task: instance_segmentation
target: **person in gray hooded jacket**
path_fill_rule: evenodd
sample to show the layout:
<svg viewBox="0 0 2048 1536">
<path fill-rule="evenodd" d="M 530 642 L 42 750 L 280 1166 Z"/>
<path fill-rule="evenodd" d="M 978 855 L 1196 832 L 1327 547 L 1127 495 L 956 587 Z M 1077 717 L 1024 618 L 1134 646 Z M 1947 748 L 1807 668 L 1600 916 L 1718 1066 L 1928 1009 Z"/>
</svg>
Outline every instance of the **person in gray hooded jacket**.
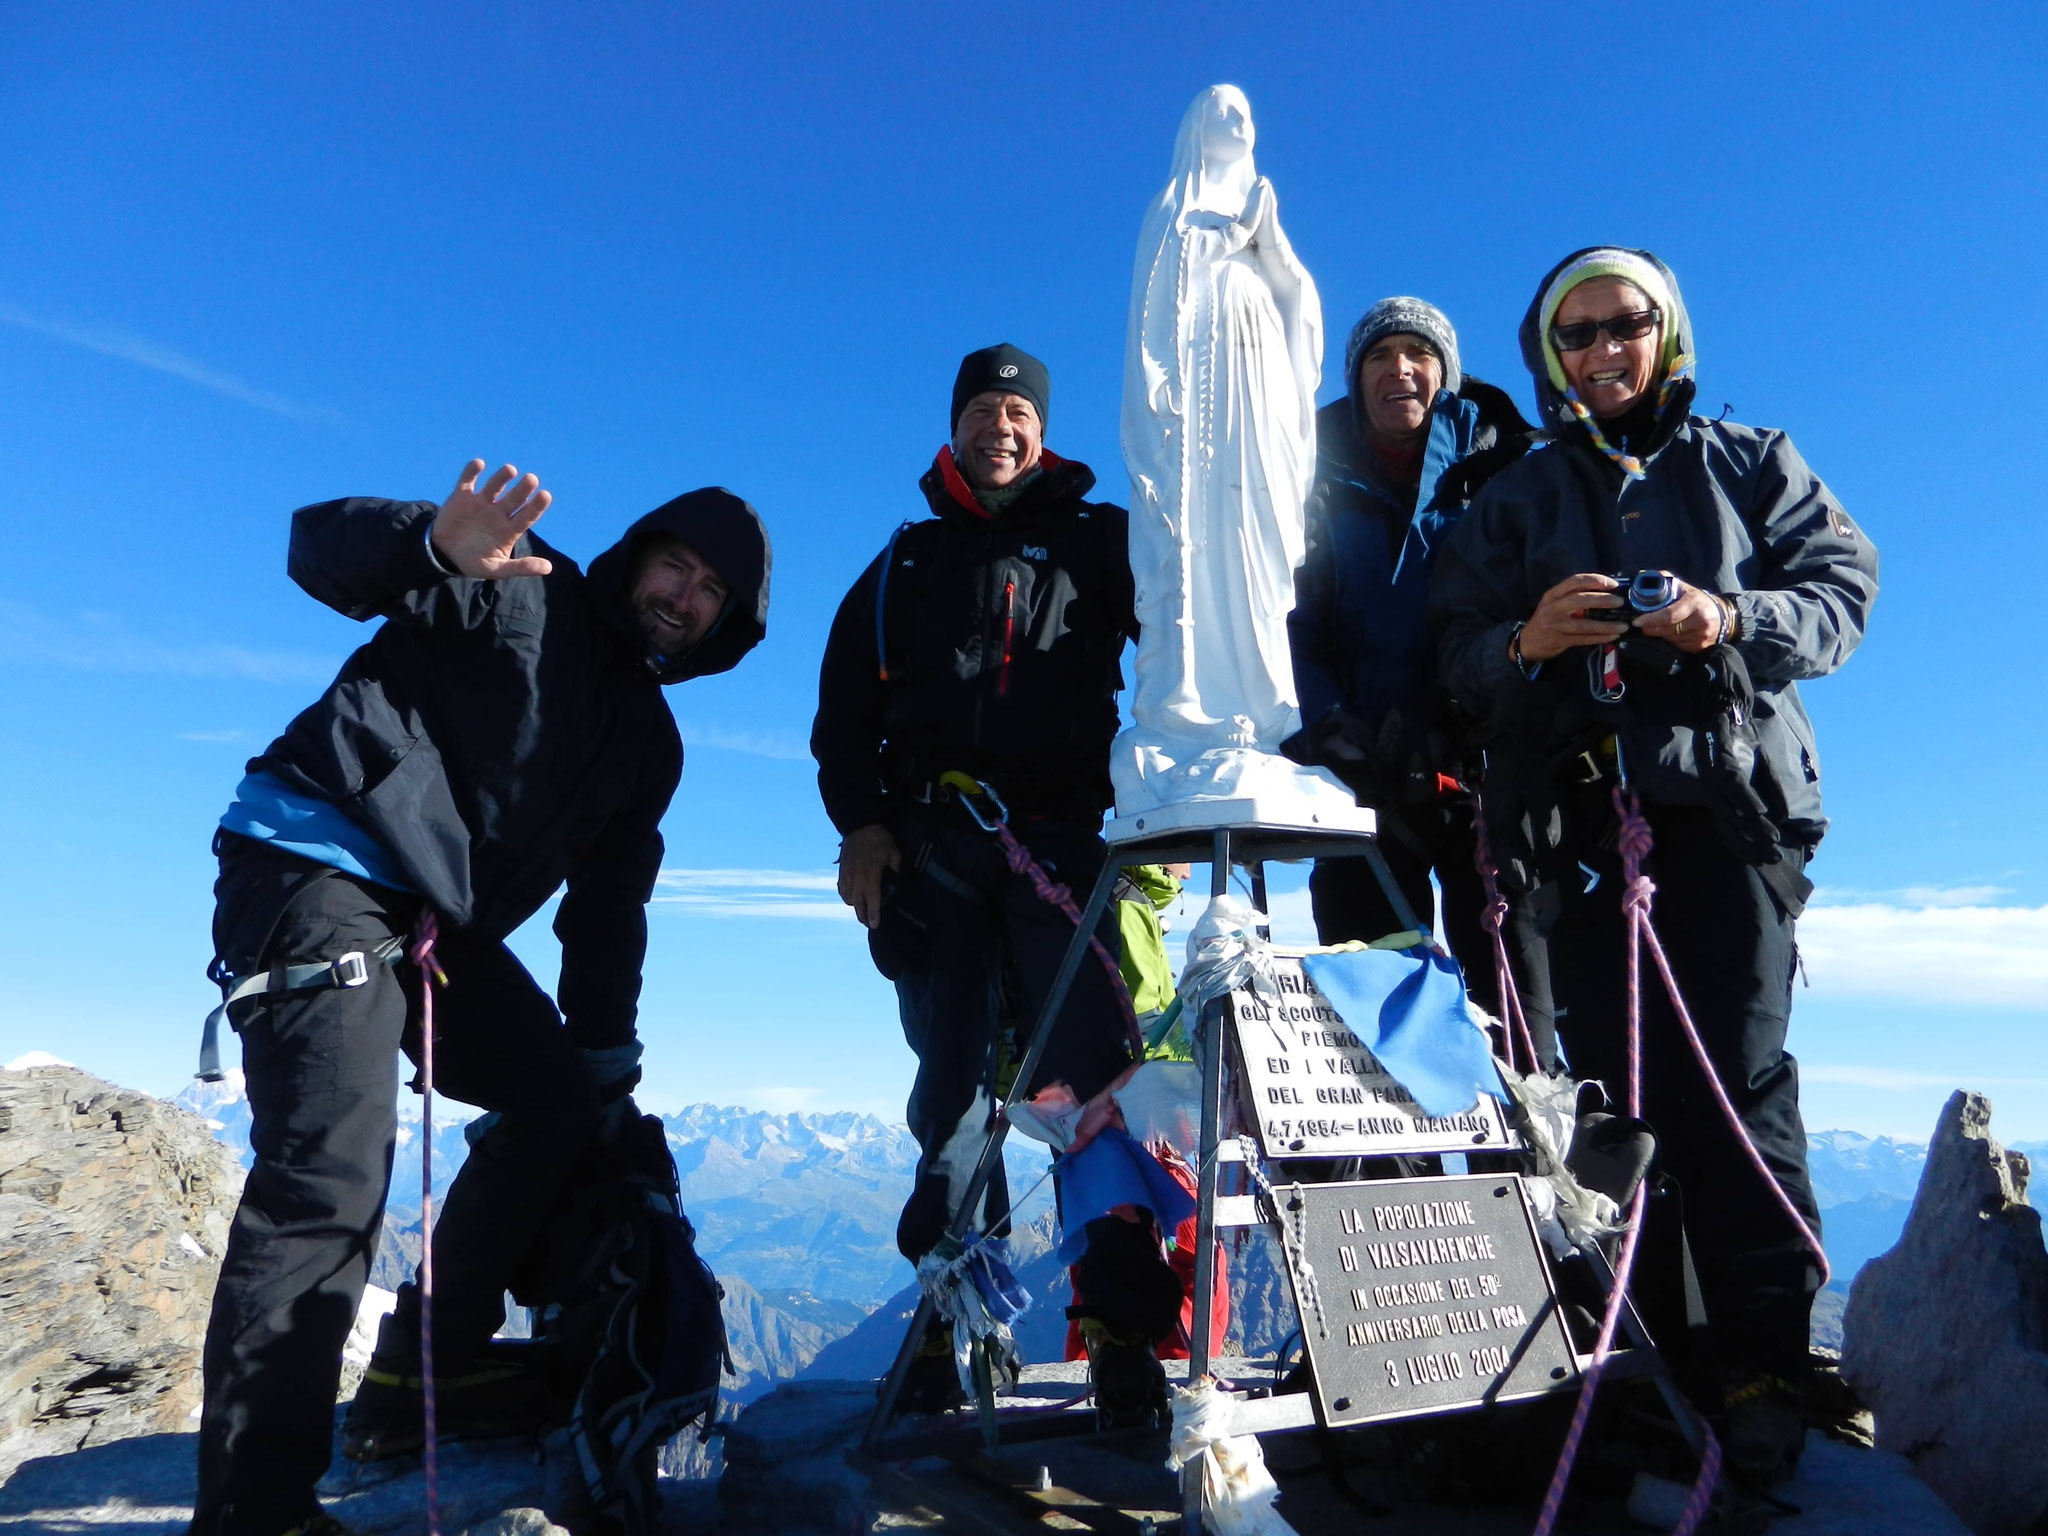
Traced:
<svg viewBox="0 0 2048 1536">
<path fill-rule="evenodd" d="M 1626 1078 L 1625 922 L 1621 909 L 1616 784 L 1638 793 L 1654 840 L 1655 922 L 1718 1076 L 1782 1192 L 1816 1235 L 1820 1225 L 1806 1166 L 1795 1061 L 1785 1050 L 1794 964 L 1793 924 L 1811 888 L 1803 870 L 1825 831 L 1815 739 L 1795 685 L 1839 668 L 1860 640 L 1877 587 L 1876 551 L 1781 432 L 1691 416 L 1693 337 L 1674 274 L 1650 253 L 1605 247 L 1577 251 L 1544 277 L 1519 337 L 1552 442 L 1496 475 L 1451 535 L 1436 567 L 1431 596 L 1442 680 L 1461 705 L 1490 721 L 1486 816 L 1519 885 L 1548 875 L 1563 887 L 1551 951 L 1557 1027 L 1575 1074 L 1620 1089 Z M 1657 1134 L 1661 1170 L 1682 1190 L 1683 1223 L 1710 1326 L 1711 1358 L 1728 1411 L 1730 1464 L 1765 1483 L 1789 1473 L 1804 1431 L 1796 1407 L 1819 1268 L 1716 1107 L 1648 967 L 1642 1042 L 1643 1113 Z M 1682 1297 L 1641 1297 L 1669 1344 L 1685 1332 Z"/>
</svg>

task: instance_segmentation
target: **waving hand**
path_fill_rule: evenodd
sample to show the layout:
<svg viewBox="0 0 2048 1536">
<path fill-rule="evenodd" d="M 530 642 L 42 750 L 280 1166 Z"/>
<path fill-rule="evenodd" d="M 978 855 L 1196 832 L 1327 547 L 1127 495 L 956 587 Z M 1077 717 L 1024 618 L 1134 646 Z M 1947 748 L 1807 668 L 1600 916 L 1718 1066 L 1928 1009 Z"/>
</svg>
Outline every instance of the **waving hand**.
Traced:
<svg viewBox="0 0 2048 1536">
<path fill-rule="evenodd" d="M 465 466 L 452 493 L 441 506 L 433 522 L 430 537 L 441 558 L 464 576 L 490 580 L 550 574 L 552 564 L 542 557 L 512 557 L 515 543 L 549 506 L 552 494 L 540 489 L 536 474 L 519 475 L 514 466 L 504 464 L 480 487 L 477 482 L 486 465 L 483 459 L 473 459 Z"/>
</svg>

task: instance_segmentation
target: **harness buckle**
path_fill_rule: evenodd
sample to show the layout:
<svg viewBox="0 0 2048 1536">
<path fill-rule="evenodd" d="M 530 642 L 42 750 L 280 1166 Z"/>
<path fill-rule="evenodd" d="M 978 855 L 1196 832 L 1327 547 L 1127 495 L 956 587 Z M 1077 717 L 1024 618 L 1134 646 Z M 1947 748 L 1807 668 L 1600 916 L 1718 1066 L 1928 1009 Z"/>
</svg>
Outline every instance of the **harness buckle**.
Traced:
<svg viewBox="0 0 2048 1536">
<path fill-rule="evenodd" d="M 351 951 L 334 960 L 331 967 L 334 986 L 341 988 L 357 988 L 367 984 L 369 977 L 368 963 L 363 951 Z"/>
<path fill-rule="evenodd" d="M 953 790 L 960 802 L 981 829 L 992 834 L 1007 822 L 1009 812 L 1007 806 L 992 786 L 965 773 L 956 770 L 942 773 L 936 782 L 942 787 Z M 981 809 L 983 800 L 993 808 L 993 820 Z"/>
</svg>

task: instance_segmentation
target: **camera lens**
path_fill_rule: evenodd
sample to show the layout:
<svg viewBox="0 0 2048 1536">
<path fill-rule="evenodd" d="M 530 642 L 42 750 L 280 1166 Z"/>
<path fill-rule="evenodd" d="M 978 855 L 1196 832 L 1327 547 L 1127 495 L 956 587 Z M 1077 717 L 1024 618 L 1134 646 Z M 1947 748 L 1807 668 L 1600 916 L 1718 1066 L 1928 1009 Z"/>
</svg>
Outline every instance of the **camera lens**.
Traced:
<svg viewBox="0 0 2048 1536">
<path fill-rule="evenodd" d="M 1642 613 L 1654 612 L 1673 603 L 1677 596 L 1677 583 L 1673 577 L 1661 570 L 1646 570 L 1637 572 L 1628 585 L 1627 595 L 1630 606 Z"/>
</svg>

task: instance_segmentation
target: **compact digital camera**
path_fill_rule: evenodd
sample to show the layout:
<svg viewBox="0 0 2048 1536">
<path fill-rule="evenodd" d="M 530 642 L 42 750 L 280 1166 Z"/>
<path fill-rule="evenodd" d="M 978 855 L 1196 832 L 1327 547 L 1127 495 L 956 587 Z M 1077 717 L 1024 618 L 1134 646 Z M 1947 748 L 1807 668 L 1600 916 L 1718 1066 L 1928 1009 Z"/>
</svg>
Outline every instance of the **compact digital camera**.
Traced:
<svg viewBox="0 0 2048 1536">
<path fill-rule="evenodd" d="M 1652 613 L 1670 606 L 1677 601 L 1680 591 L 1680 582 L 1670 572 L 1659 570 L 1640 570 L 1633 573 L 1612 573 L 1612 578 L 1621 584 L 1625 608 L 1620 610 L 1607 610 L 1603 617 L 1611 616 L 1618 622 L 1626 622 L 1630 610 L 1637 615 Z"/>
</svg>

